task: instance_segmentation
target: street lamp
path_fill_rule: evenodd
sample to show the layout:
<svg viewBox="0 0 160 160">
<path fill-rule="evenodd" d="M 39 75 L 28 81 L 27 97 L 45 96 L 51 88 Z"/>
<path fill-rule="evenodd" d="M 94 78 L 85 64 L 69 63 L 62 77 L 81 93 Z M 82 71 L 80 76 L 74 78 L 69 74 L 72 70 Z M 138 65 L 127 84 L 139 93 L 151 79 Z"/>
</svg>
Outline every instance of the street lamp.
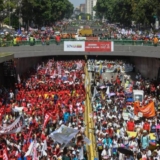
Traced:
<svg viewBox="0 0 160 160">
<path fill-rule="evenodd" d="M 10 0 L 9 1 L 9 14 L 8 12 L 9 16 L 9 28 L 10 26 Z"/>
</svg>

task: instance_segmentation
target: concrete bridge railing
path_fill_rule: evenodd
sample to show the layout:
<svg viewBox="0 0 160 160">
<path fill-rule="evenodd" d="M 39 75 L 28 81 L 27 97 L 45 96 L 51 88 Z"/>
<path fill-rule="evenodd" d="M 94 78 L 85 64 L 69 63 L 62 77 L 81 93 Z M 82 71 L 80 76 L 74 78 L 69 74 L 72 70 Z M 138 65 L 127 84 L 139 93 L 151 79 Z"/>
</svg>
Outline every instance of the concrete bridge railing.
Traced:
<svg viewBox="0 0 160 160">
<path fill-rule="evenodd" d="M 19 46 L 1 47 L 0 48 L 0 53 L 7 53 L 14 54 L 15 59 L 16 58 L 29 57 L 46 56 L 57 55 L 100 55 L 119 56 L 128 56 L 143 57 L 147 57 L 160 58 L 160 48 L 158 45 L 157 47 L 151 46 L 137 45 L 133 45 L 127 44 L 129 45 L 115 44 L 114 47 L 114 52 L 73 52 L 64 52 L 64 46 L 62 42 L 60 45 L 57 45 L 53 43 L 54 44 L 47 45 L 43 45 L 27 46 L 29 45 Z"/>
</svg>

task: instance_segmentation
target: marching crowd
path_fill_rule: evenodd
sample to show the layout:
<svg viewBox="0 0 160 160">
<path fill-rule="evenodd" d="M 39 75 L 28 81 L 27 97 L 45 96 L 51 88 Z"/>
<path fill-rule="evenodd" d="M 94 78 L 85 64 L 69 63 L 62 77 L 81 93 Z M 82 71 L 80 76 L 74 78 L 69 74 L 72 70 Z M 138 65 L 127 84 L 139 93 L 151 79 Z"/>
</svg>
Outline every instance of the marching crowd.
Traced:
<svg viewBox="0 0 160 160">
<path fill-rule="evenodd" d="M 85 107 L 85 92 L 84 81 L 85 77 L 84 70 L 85 62 L 82 60 L 60 61 L 55 61 L 54 59 L 50 59 L 46 64 L 44 62 L 38 66 L 36 70 L 30 70 L 28 75 L 32 75 L 27 79 L 18 77 L 18 83 L 15 84 L 15 90 L 10 90 L 9 93 L 4 96 L 3 89 L 0 95 L 1 100 L 0 107 L 0 116 L 1 120 L 0 135 L 0 157 L 9 160 L 27 160 L 31 159 L 38 160 L 52 160 L 56 159 L 69 160 L 86 160 L 87 158 L 86 144 L 84 138 L 84 134 L 85 128 L 83 115 Z M 49 135 L 58 129 L 63 125 L 76 129 L 78 132 L 68 144 L 60 144 Z M 8 127 L 15 123 L 18 117 L 24 118 L 23 127 L 20 131 L 12 129 Z M 3 134 L 2 131 L 6 131 L 7 126 L 7 134 Z"/>
<path fill-rule="evenodd" d="M 136 74 L 135 80 L 133 80 L 127 75 L 123 74 L 123 78 L 121 73 L 112 73 L 111 78 L 106 77 L 99 71 L 95 70 L 92 74 L 92 85 L 91 90 L 92 94 L 92 98 L 93 118 L 95 126 L 95 132 L 97 145 L 97 149 L 99 154 L 100 159 L 105 160 L 105 159 L 112 160 L 160 160 L 160 119 L 159 121 L 160 116 L 159 112 L 160 108 L 160 85 L 154 80 L 144 79 L 140 73 Z M 140 104 L 140 109 L 145 109 L 146 111 L 140 115 L 135 115 L 134 107 L 134 103 L 133 90 L 144 90 L 144 99 Z M 152 108 L 147 109 L 147 106 L 152 104 L 154 101 Z M 153 109 L 154 116 L 148 116 L 152 111 Z M 127 113 L 127 117 L 126 117 L 124 113 Z M 128 85 L 131 88 L 127 88 Z"/>
</svg>

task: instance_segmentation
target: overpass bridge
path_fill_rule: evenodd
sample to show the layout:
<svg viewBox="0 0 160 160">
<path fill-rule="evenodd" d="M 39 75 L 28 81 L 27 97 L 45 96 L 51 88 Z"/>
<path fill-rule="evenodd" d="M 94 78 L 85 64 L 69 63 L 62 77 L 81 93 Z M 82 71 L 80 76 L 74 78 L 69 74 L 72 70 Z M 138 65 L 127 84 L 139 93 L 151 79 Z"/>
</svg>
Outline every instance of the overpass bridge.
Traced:
<svg viewBox="0 0 160 160">
<path fill-rule="evenodd" d="M 106 56 L 123 57 L 127 58 L 127 61 L 129 61 L 136 65 L 138 71 L 140 71 L 142 75 L 143 75 L 150 78 L 154 78 L 156 77 L 160 79 L 160 46 L 155 47 L 151 44 L 145 45 L 144 46 L 141 40 L 141 42 L 137 42 L 136 44 L 132 42 L 130 43 L 124 43 L 121 41 L 119 41 L 114 43 L 114 51 L 112 52 L 79 52 L 81 51 L 75 52 L 64 52 L 64 45 L 63 41 L 60 45 L 56 45 L 55 43 L 51 43 L 50 45 L 41 45 L 41 43 L 38 43 L 38 44 L 34 46 L 24 45 L 18 46 L 0 47 L 0 52 L 2 56 L 0 58 L 0 62 L 2 62 L 6 61 L 10 59 L 14 59 L 15 60 L 17 64 L 18 72 L 21 73 L 28 68 L 41 61 L 46 57 L 44 56 L 62 56 L 66 55 L 77 56 L 81 56 L 85 55 L 92 56 Z"/>
<path fill-rule="evenodd" d="M 15 59 L 16 58 L 33 57 L 45 56 L 64 55 L 94 55 L 113 56 L 118 56 L 137 57 L 143 57 L 160 58 L 160 48 L 159 46 L 155 47 L 154 46 L 146 45 L 141 44 L 137 45 L 120 43 L 114 43 L 114 51 L 112 52 L 72 52 L 64 52 L 64 46 L 63 42 L 59 45 L 55 45 L 57 44 L 53 43 L 49 45 L 41 45 L 41 44 L 33 46 L 25 45 L 18 46 L 0 47 L 0 53 L 4 53 L 13 54 Z"/>
</svg>

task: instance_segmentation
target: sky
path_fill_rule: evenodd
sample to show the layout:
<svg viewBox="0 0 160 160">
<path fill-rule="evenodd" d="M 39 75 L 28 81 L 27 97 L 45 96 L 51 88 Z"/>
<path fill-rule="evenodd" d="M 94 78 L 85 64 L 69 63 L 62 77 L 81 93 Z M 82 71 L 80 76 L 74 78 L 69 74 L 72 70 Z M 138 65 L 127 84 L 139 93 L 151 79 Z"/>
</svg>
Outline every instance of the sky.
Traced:
<svg viewBox="0 0 160 160">
<path fill-rule="evenodd" d="M 73 2 L 74 7 L 76 7 L 80 5 L 81 4 L 85 3 L 85 0 L 69 0 L 72 4 Z"/>
</svg>

